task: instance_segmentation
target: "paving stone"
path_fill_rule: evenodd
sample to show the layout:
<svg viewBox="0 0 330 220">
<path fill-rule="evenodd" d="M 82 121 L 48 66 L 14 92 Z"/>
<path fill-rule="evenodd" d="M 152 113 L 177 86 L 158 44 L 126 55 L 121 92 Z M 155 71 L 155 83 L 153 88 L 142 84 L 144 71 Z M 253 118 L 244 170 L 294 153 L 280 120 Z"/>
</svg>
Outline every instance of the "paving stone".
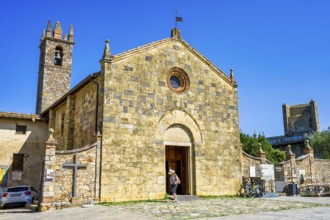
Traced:
<svg viewBox="0 0 330 220">
<path fill-rule="evenodd" d="M 35 213 L 23 213 L 11 212 L 11 210 L 0 210 L 0 218 L 5 220 L 14 219 L 19 219 L 23 220 L 28 219 L 45 219 L 49 220 L 66 219 L 75 220 L 96 219 L 100 220 L 107 219 L 142 219 L 146 220 L 161 219 L 225 219 L 229 220 L 256 219 L 300 219 L 304 220 L 317 219 L 327 219 L 330 212 L 330 197 L 316 198 L 297 197 L 261 198 L 254 198 L 226 197 L 224 198 L 200 198 L 193 200 L 174 203 L 170 199 L 153 202 L 143 202 L 135 204 L 123 205 L 117 204 L 109 206 L 96 205 L 87 209 L 79 208 L 74 208 Z"/>
</svg>

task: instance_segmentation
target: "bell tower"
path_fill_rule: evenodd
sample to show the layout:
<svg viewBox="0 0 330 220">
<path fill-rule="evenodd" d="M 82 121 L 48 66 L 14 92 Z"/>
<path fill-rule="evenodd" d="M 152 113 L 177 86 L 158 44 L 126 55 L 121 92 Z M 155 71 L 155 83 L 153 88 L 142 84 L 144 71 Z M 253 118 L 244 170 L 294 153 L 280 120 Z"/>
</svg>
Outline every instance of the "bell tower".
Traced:
<svg viewBox="0 0 330 220">
<path fill-rule="evenodd" d="M 70 25 L 69 33 L 68 37 L 65 33 L 62 38 L 62 31 L 61 26 L 59 21 L 57 21 L 53 32 L 51 26 L 51 21 L 48 21 L 47 29 L 43 31 L 40 46 L 40 56 L 38 76 L 38 88 L 37 93 L 36 114 L 39 114 L 49 107 L 56 101 L 69 91 L 71 82 L 72 62 L 72 51 L 74 43 L 73 27 Z"/>
</svg>

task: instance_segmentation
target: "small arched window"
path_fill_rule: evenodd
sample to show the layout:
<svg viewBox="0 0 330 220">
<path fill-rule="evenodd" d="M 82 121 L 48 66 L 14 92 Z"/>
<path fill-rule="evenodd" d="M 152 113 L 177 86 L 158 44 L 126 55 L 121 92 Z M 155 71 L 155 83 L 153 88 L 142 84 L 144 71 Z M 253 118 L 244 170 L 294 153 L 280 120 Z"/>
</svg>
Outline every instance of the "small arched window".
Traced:
<svg viewBox="0 0 330 220">
<path fill-rule="evenodd" d="M 55 48 L 54 61 L 54 65 L 58 65 L 60 66 L 62 65 L 63 55 L 63 51 L 62 47 L 58 46 Z"/>
</svg>

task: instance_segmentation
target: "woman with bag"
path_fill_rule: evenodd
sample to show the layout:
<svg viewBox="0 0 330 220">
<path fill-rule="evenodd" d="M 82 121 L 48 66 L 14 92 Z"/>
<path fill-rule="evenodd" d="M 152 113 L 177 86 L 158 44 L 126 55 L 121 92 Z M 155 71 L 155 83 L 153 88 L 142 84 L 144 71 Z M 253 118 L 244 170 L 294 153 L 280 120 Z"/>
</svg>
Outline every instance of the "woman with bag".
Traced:
<svg viewBox="0 0 330 220">
<path fill-rule="evenodd" d="M 170 175 L 169 178 L 171 187 L 171 191 L 173 195 L 174 202 L 175 202 L 179 201 L 177 200 L 177 196 L 176 191 L 178 184 L 182 183 L 181 182 L 178 176 L 176 175 L 174 170 L 170 168 L 169 172 L 167 173 Z"/>
</svg>

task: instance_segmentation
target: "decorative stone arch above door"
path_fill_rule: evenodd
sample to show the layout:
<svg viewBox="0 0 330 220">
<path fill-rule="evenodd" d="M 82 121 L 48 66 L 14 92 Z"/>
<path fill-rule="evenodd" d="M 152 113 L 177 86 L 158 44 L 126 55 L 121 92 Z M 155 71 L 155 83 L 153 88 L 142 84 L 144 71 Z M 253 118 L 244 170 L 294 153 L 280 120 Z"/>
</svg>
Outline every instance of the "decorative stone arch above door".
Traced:
<svg viewBox="0 0 330 220">
<path fill-rule="evenodd" d="M 188 130 L 187 134 L 189 134 L 190 141 L 192 145 L 197 146 L 201 146 L 203 142 L 203 138 L 202 136 L 200 127 L 190 114 L 185 111 L 182 109 L 176 108 L 178 109 L 172 109 L 167 112 L 159 119 L 158 126 L 157 130 L 155 134 L 156 142 L 159 143 L 164 143 L 165 139 L 165 133 L 169 128 L 174 129 L 172 128 L 178 127 L 185 128 L 186 132 Z M 169 132 L 173 132 L 173 129 L 172 131 Z"/>
<path fill-rule="evenodd" d="M 174 124 L 167 128 L 167 129 L 164 133 L 164 144 L 166 145 L 185 146 L 192 146 L 193 139 L 191 133 L 189 129 L 184 126 L 180 124 Z"/>
</svg>

